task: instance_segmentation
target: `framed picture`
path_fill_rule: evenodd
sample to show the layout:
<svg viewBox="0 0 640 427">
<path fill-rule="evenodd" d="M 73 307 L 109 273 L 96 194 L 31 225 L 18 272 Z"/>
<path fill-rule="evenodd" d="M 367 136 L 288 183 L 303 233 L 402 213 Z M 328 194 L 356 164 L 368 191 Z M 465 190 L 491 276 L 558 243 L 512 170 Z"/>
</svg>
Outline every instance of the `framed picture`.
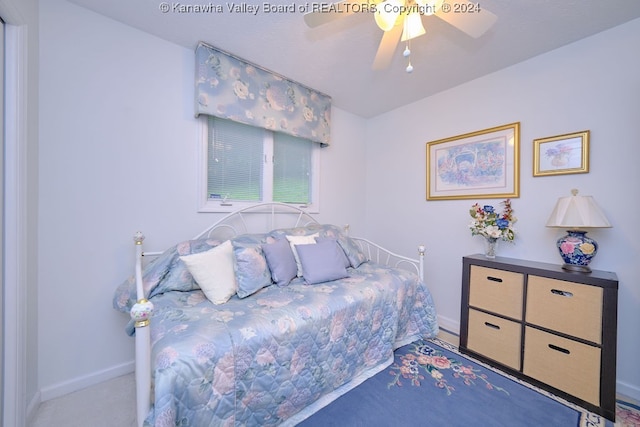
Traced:
<svg viewBox="0 0 640 427">
<path fill-rule="evenodd" d="M 512 198 L 519 197 L 519 166 L 520 122 L 509 124 L 426 143 L 427 181 L 427 200 L 474 199 L 481 198 Z"/>
<path fill-rule="evenodd" d="M 534 140 L 534 158 L 533 177 L 552 175 L 583 173 L 589 172 L 589 144 L 590 130 Z"/>
</svg>

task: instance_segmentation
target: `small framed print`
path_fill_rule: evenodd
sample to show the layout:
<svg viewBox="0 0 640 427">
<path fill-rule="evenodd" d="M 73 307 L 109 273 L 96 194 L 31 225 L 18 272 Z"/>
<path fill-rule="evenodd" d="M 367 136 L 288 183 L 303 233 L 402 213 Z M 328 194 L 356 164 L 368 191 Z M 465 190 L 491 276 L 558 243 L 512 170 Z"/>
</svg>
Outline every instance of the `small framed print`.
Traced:
<svg viewBox="0 0 640 427">
<path fill-rule="evenodd" d="M 589 172 L 589 148 L 590 130 L 578 132 L 534 140 L 534 158 L 533 177 L 553 175 L 585 173 Z"/>
</svg>

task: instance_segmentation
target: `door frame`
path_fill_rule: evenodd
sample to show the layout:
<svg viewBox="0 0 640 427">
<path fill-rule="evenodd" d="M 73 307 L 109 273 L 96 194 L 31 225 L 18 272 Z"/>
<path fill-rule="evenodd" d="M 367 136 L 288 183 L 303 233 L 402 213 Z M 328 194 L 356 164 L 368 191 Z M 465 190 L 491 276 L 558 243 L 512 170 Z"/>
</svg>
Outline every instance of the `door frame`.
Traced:
<svg viewBox="0 0 640 427">
<path fill-rule="evenodd" d="M 26 198 L 27 154 L 27 27 L 23 25 L 13 25 L 15 17 L 10 15 L 14 10 L 0 10 L 5 20 L 5 124 L 4 135 L 5 142 L 4 195 L 4 268 L 3 275 L 4 297 L 4 324 L 3 408 L 2 426 L 19 426 L 26 425 L 26 404 L 27 316 L 27 288 L 26 265 L 27 242 L 26 223 L 27 219 Z"/>
</svg>

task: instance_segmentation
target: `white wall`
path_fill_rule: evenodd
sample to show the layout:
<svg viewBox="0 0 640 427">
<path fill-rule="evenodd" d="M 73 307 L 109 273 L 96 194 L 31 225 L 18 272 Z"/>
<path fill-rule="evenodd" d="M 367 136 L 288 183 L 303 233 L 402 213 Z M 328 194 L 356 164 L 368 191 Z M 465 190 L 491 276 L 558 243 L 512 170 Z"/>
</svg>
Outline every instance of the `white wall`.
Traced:
<svg viewBox="0 0 640 427">
<path fill-rule="evenodd" d="M 638 330 L 640 323 L 640 267 L 638 263 L 640 244 L 637 222 L 640 200 L 638 196 L 640 140 L 640 57 L 634 53 L 634 40 L 640 39 L 640 19 L 634 21 L 372 119 L 367 123 L 367 231 L 369 236 L 402 253 L 410 252 L 421 242 L 427 246 L 426 281 L 432 290 L 443 326 L 455 330 L 459 327 L 461 275 L 461 258 L 465 255 L 482 251 L 482 239 L 470 235 L 468 209 L 476 200 L 426 201 L 425 164 L 426 142 L 519 121 L 521 125 L 520 198 L 513 199 L 518 231 L 515 245 L 499 245 L 499 255 L 560 264 L 561 260 L 555 248 L 555 241 L 563 232 L 545 228 L 545 223 L 558 197 L 568 195 L 572 187 L 594 196 L 614 227 L 589 232 L 600 244 L 600 251 L 592 263 L 592 268 L 617 272 L 619 281 L 617 390 L 640 399 L 640 366 L 637 362 L 640 345 Z M 586 130 L 591 130 L 590 173 L 533 178 L 533 139 Z M 497 206 L 500 200 L 485 200 Z"/>
<path fill-rule="evenodd" d="M 180 240 L 191 237 L 220 215 L 197 213 L 197 157 L 200 140 L 199 126 L 193 111 L 194 51 L 156 38 L 64 1 L 41 2 L 40 110 L 39 311 L 39 383 L 45 400 L 130 370 L 133 357 L 133 340 L 123 333 L 129 317 L 110 308 L 115 287 L 133 272 L 133 233 L 141 229 L 147 236 L 145 247 L 150 250 L 163 249 Z M 322 150 L 321 222 L 352 223 L 356 231 L 364 228 L 364 195 L 359 189 L 363 187 L 366 170 L 363 160 L 365 120 L 334 108 L 332 145 Z"/>
</svg>

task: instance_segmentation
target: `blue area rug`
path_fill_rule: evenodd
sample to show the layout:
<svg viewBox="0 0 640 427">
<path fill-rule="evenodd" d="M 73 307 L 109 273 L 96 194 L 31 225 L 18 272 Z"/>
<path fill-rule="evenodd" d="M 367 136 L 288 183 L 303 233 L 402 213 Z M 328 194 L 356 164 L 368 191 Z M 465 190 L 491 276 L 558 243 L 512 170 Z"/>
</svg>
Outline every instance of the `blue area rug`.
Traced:
<svg viewBox="0 0 640 427">
<path fill-rule="evenodd" d="M 369 427 L 398 425 L 427 426 L 534 426 L 600 426 L 613 427 L 613 423 L 574 405 L 458 353 L 456 348 L 440 340 L 420 340 L 396 350 L 393 364 L 334 401 L 299 424 L 299 426 L 365 426 Z"/>
</svg>

